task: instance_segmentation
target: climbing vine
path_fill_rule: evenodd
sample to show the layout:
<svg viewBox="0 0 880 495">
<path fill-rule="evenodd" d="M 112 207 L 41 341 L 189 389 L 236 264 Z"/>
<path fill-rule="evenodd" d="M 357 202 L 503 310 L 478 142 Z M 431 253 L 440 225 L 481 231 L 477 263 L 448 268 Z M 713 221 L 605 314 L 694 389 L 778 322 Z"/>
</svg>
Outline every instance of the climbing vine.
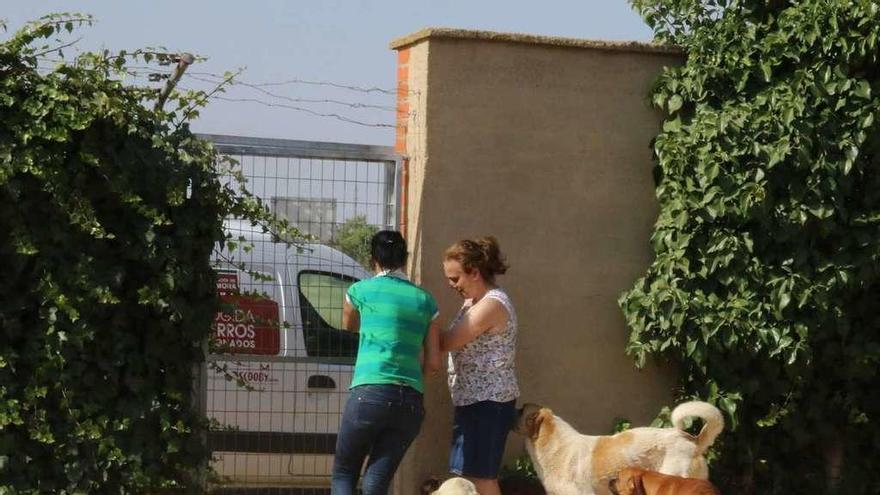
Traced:
<svg viewBox="0 0 880 495">
<path fill-rule="evenodd" d="M 161 84 L 176 56 L 161 50 L 89 53 L 65 60 L 71 32 L 93 23 L 89 16 L 65 14 L 49 16 L 20 28 L 0 43 L 0 228 L 0 257 L 4 269 L 0 289 L 0 493 L 153 493 L 166 489 L 197 490 L 208 460 L 202 436 L 204 421 L 195 403 L 194 378 L 217 306 L 211 250 L 229 240 L 223 229 L 223 218 L 244 217 L 269 228 L 286 228 L 274 220 L 261 202 L 226 178 L 235 165 L 190 131 L 188 124 L 208 98 L 205 92 L 173 91 L 164 108 L 154 108 Z M 132 62 L 155 66 L 154 85 L 129 85 Z"/>
<path fill-rule="evenodd" d="M 619 300 L 631 331 L 628 350 L 640 366 L 651 356 L 675 361 L 682 371 L 682 396 L 709 399 L 726 413 L 728 428 L 721 438 L 712 474 L 724 493 L 880 493 L 880 461 L 872 452 L 880 440 L 880 313 L 880 127 L 880 4 L 867 0 L 738 1 L 686 0 L 635 0 L 631 2 L 653 29 L 658 42 L 676 44 L 685 52 L 682 65 L 664 70 L 651 96 L 667 116 L 654 145 L 660 214 L 651 240 L 656 257 L 645 275 Z"/>
</svg>

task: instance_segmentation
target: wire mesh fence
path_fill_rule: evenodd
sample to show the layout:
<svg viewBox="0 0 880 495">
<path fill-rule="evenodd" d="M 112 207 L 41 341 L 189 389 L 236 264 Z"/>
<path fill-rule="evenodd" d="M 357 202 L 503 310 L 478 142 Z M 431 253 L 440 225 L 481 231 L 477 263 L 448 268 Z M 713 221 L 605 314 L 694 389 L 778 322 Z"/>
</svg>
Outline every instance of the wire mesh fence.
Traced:
<svg viewBox="0 0 880 495">
<path fill-rule="evenodd" d="M 328 493 L 336 435 L 350 384 L 357 347 L 357 335 L 342 330 L 341 317 L 345 291 L 353 282 L 370 276 L 368 268 L 368 242 L 375 230 L 398 228 L 399 190 L 399 160 L 391 148 L 359 145 L 205 135 L 222 152 L 237 160 L 250 191 L 309 238 L 293 247 L 245 221 L 228 219 L 225 226 L 234 238 L 247 241 L 218 255 L 218 291 L 226 309 L 216 314 L 211 350 L 201 381 L 200 394 L 205 412 L 213 424 L 207 436 L 215 475 L 210 482 L 211 491 L 219 493 Z"/>
</svg>

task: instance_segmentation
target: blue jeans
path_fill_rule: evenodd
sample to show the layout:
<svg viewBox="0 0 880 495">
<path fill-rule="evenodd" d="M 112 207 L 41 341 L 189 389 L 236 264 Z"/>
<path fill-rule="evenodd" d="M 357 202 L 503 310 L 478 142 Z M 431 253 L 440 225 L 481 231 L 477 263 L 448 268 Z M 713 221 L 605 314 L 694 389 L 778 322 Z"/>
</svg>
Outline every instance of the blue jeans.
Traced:
<svg viewBox="0 0 880 495">
<path fill-rule="evenodd" d="M 345 408 L 337 439 L 330 492 L 334 495 L 354 495 L 364 460 L 368 458 L 361 487 L 363 495 L 387 495 L 391 480 L 406 451 L 419 432 L 424 415 L 422 394 L 409 386 L 381 384 L 377 385 L 363 385 L 353 388 Z"/>
</svg>

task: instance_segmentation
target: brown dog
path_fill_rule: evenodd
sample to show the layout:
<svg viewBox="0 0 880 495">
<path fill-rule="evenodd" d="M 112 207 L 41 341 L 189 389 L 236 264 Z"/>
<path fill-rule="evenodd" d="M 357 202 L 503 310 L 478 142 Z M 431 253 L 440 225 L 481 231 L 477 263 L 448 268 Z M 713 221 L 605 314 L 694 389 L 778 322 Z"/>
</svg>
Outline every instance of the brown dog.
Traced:
<svg viewBox="0 0 880 495">
<path fill-rule="evenodd" d="M 721 495 L 716 487 L 706 480 L 687 478 L 662 474 L 657 472 L 634 468 L 627 468 L 620 471 L 617 477 L 609 480 L 609 489 L 615 495 Z"/>
</svg>

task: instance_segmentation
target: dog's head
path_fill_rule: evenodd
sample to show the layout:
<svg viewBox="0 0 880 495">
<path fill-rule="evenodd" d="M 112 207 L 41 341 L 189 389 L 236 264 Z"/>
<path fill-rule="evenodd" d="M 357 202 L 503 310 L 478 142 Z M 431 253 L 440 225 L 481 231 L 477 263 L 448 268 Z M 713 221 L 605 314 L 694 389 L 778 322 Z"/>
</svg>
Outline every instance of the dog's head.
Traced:
<svg viewBox="0 0 880 495">
<path fill-rule="evenodd" d="M 542 430 L 552 425 L 552 421 L 554 416 L 551 409 L 532 403 L 526 403 L 518 411 L 517 419 L 514 426 L 513 431 L 525 436 L 530 439 L 534 440 L 538 438 Z"/>
<path fill-rule="evenodd" d="M 613 495 L 646 495 L 644 484 L 642 478 L 643 470 L 632 468 L 625 468 L 614 477 L 609 480 L 609 489 Z"/>
</svg>

